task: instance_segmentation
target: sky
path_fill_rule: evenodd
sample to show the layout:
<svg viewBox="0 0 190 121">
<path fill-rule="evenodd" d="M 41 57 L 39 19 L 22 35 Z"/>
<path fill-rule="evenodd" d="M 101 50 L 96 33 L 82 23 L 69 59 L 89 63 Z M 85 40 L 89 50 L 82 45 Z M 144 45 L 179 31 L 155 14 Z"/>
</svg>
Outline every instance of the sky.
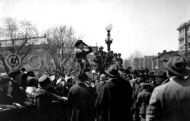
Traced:
<svg viewBox="0 0 190 121">
<path fill-rule="evenodd" d="M 136 51 L 140 52 L 144 55 L 156 55 L 164 50 L 170 51 L 171 50 L 178 50 L 178 31 L 176 30 L 179 26 L 181 24 L 189 20 L 190 20 L 190 0 L 0 0 L 0 20 L 7 17 L 11 17 L 17 20 L 27 20 L 32 22 L 38 29 L 40 33 L 44 33 L 47 29 L 52 27 L 62 25 L 71 26 L 74 30 L 76 37 L 81 37 L 88 44 L 92 46 L 103 46 L 106 51 L 107 47 L 105 43 L 106 36 L 107 38 L 107 33 L 105 29 L 107 25 L 112 24 L 111 36 L 113 41 L 111 48 L 114 52 L 121 53 L 123 58 L 127 58 Z"/>
</svg>

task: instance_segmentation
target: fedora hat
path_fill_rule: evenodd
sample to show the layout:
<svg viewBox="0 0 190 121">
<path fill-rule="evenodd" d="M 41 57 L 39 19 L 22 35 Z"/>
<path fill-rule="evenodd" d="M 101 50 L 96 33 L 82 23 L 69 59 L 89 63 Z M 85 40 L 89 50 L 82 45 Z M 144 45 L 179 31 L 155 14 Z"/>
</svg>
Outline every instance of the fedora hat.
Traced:
<svg viewBox="0 0 190 121">
<path fill-rule="evenodd" d="M 16 69 L 11 71 L 8 73 L 8 76 L 13 78 L 21 73 L 20 69 Z"/>
<path fill-rule="evenodd" d="M 183 76 L 190 75 L 190 71 L 187 67 L 187 63 L 184 57 L 181 56 L 177 54 L 175 55 L 174 55 L 168 59 L 169 60 L 163 62 L 163 64 L 166 70 L 170 72 L 179 76 Z"/>
<path fill-rule="evenodd" d="M 39 85 L 42 87 L 46 86 L 52 83 L 51 82 L 51 81 L 48 75 L 45 75 L 41 76 L 38 80 Z"/>
<path fill-rule="evenodd" d="M 107 70 L 105 72 L 106 75 L 112 78 L 116 78 L 120 77 L 119 71 L 118 70 L 118 66 L 114 64 L 114 65 L 109 66 Z"/>
</svg>

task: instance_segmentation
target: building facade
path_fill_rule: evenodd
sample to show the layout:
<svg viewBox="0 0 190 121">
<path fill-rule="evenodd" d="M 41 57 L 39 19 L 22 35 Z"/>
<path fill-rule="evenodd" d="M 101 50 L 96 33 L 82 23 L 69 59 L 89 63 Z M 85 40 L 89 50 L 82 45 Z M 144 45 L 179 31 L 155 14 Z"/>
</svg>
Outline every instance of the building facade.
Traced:
<svg viewBox="0 0 190 121">
<path fill-rule="evenodd" d="M 50 52 L 52 50 L 48 49 L 49 46 L 45 44 L 40 44 L 38 45 L 34 45 L 34 46 L 30 52 L 21 62 L 20 68 L 21 67 L 23 67 L 27 69 L 25 70 L 30 70 L 38 72 L 44 72 L 46 70 L 53 71 L 56 67 L 56 61 L 59 62 L 59 60 L 54 60 L 57 59 L 63 59 L 67 58 L 72 60 L 67 62 L 69 62 L 73 61 L 75 56 L 74 51 L 74 46 L 73 48 L 69 48 L 71 51 L 67 53 L 68 48 L 64 48 L 67 50 L 63 50 L 65 53 L 61 55 L 60 56 L 58 51 L 58 53 L 57 58 L 53 58 Z M 92 53 L 88 55 L 88 59 L 91 64 L 93 65 L 94 54 Z M 5 72 L 5 69 L 3 65 L 2 61 L 0 61 L 0 70 L 1 72 Z M 4 51 L 4 57 L 7 58 L 7 56 L 11 54 L 12 53 L 6 53 L 8 52 Z M 93 51 L 96 52 L 98 47 L 93 46 Z M 66 65 L 68 63 L 65 63 L 62 65 L 66 67 Z"/>
<path fill-rule="evenodd" d="M 156 65 L 156 63 L 155 56 L 143 56 L 145 57 L 141 57 L 135 58 L 133 59 L 131 64 L 133 69 L 135 70 L 144 69 L 149 69 L 151 71 L 155 69 Z"/>
<path fill-rule="evenodd" d="M 190 50 L 190 20 L 180 25 L 177 29 L 179 33 L 178 42 L 179 55 L 180 54 L 187 55 L 187 54 Z"/>
<path fill-rule="evenodd" d="M 179 51 L 168 51 L 168 52 L 165 50 L 164 49 L 162 53 L 158 53 L 158 54 L 155 58 L 156 64 L 155 68 L 158 70 L 164 70 L 163 61 L 166 60 L 167 60 L 172 56 L 176 54 L 179 54 Z"/>
</svg>

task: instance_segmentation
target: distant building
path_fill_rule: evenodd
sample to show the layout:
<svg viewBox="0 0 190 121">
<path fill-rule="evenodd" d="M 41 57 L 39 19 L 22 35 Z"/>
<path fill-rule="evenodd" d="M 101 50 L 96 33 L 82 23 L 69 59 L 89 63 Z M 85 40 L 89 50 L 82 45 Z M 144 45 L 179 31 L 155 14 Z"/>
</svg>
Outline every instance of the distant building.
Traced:
<svg viewBox="0 0 190 121">
<path fill-rule="evenodd" d="M 190 51 L 190 20 L 180 25 L 177 29 L 179 33 L 178 41 L 179 45 L 178 43 L 179 50 L 179 53 L 185 55 Z"/>
<path fill-rule="evenodd" d="M 144 68 L 144 58 L 142 57 L 137 57 L 139 58 L 134 58 L 132 62 L 132 66 L 134 70 L 136 70 Z"/>
<path fill-rule="evenodd" d="M 133 69 L 137 70 L 140 69 L 149 69 L 151 71 L 155 69 L 156 65 L 155 56 L 143 56 L 145 57 L 134 58 L 131 64 Z"/>
<path fill-rule="evenodd" d="M 145 56 L 144 59 L 144 68 L 146 68 L 150 70 L 151 71 L 155 69 L 156 67 L 156 65 L 155 56 Z"/>
<path fill-rule="evenodd" d="M 164 49 L 162 53 L 158 53 L 158 55 L 159 56 L 155 57 L 156 64 L 155 68 L 157 69 L 164 70 L 163 62 L 164 60 L 168 60 L 168 58 L 176 54 L 179 54 L 179 51 L 168 51 L 168 52 L 165 50 Z"/>
</svg>

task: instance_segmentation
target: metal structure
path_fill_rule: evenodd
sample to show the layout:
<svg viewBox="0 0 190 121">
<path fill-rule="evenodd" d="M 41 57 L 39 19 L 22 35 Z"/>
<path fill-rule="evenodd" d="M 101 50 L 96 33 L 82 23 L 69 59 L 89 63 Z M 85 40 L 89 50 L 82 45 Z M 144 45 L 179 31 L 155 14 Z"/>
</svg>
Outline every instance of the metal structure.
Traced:
<svg viewBox="0 0 190 121">
<path fill-rule="evenodd" d="M 108 53 L 111 49 L 111 45 L 113 41 L 112 37 L 111 39 L 111 34 L 110 33 L 112 29 L 112 25 L 111 24 L 109 25 L 105 28 L 107 32 L 107 37 L 105 41 L 106 45 L 107 43 L 107 47 Z"/>
</svg>

